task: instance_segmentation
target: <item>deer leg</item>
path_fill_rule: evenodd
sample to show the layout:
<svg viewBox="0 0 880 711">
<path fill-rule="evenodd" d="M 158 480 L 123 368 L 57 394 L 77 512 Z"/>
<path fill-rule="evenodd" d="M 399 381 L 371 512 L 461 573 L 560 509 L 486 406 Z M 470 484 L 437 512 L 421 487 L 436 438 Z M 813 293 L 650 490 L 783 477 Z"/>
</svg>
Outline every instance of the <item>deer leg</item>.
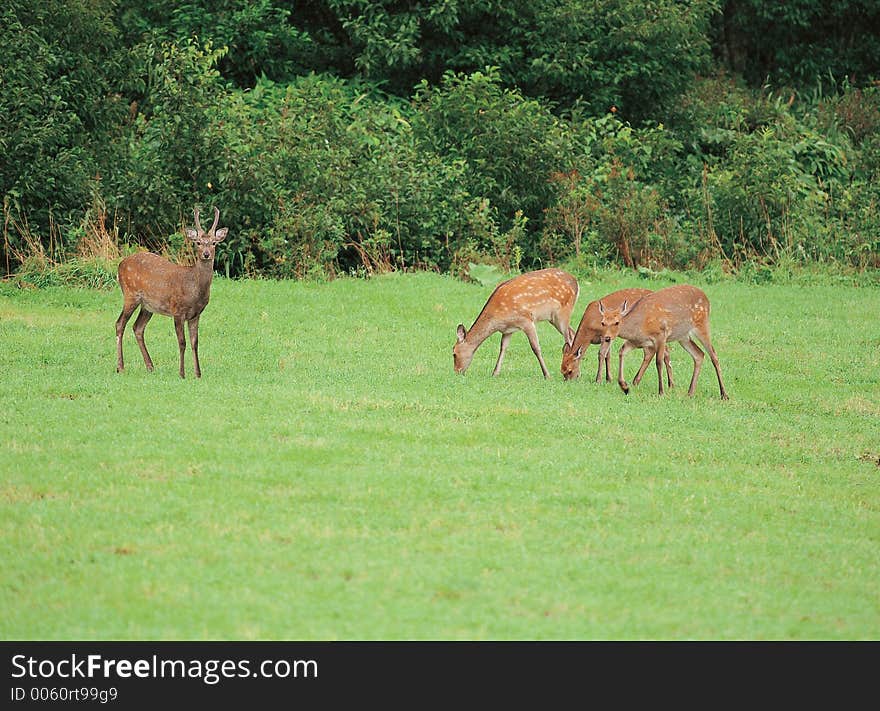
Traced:
<svg viewBox="0 0 880 711">
<path fill-rule="evenodd" d="M 126 301 L 123 306 L 122 312 L 118 318 L 116 324 L 117 363 L 117 372 L 124 372 L 123 349 L 122 343 L 124 331 L 128 321 L 137 306 L 136 302 L 130 303 Z"/>
<path fill-rule="evenodd" d="M 665 348 L 664 355 L 664 360 L 666 369 L 668 386 L 671 390 L 674 386 L 673 377 L 670 354 L 668 343 Z"/>
<path fill-rule="evenodd" d="M 621 347 L 619 353 L 619 358 L 618 381 L 619 385 L 626 395 L 629 391 L 629 387 L 623 377 L 623 363 L 625 355 L 634 348 L 628 341 L 624 341 L 624 343 Z"/>
<path fill-rule="evenodd" d="M 651 359 L 654 355 L 655 351 L 647 347 L 643 349 L 643 360 L 633 381 L 633 386 L 638 386 L 642 379 L 648 365 Z"/>
<path fill-rule="evenodd" d="M 153 314 L 142 305 L 135 322 L 133 329 L 135 337 L 142 354 L 147 370 L 151 372 L 155 369 L 146 347 L 144 339 L 144 331 Z"/>
<path fill-rule="evenodd" d="M 729 398 L 723 383 L 719 362 L 715 351 L 707 331 L 703 333 L 697 331 L 696 335 L 708 352 L 712 363 L 715 370 L 719 385 L 720 391 L 721 400 L 728 400 Z"/>
<path fill-rule="evenodd" d="M 181 378 L 185 378 L 184 360 L 184 356 L 186 344 L 184 332 L 184 321 L 182 317 L 175 316 L 174 321 L 179 347 L 179 373 Z"/>
<path fill-rule="evenodd" d="M 694 367 L 691 381 L 688 392 L 688 396 L 693 396 L 695 392 L 696 384 L 705 354 L 689 336 L 686 340 L 681 341 L 681 344 L 687 352 L 691 355 L 694 360 Z"/>
<path fill-rule="evenodd" d="M 606 382 L 609 378 L 608 367 L 608 355 L 606 352 L 604 355 L 600 347 L 598 355 L 598 367 L 595 382 L 600 384 L 602 374 L 603 364 L 604 362 L 606 374 Z"/>
<path fill-rule="evenodd" d="M 542 356 L 540 346 L 538 341 L 536 329 L 533 323 L 530 323 L 523 329 L 528 339 L 533 352 L 538 360 L 545 379 L 550 378 L 549 373 Z"/>
<path fill-rule="evenodd" d="M 190 347 L 192 351 L 194 362 L 195 377 L 200 378 L 201 374 L 198 353 L 198 331 L 199 317 L 197 316 L 194 318 L 189 320 L 188 324 L 190 340 Z"/>
<path fill-rule="evenodd" d="M 667 350 L 666 342 L 665 341 L 658 342 L 655 351 L 655 358 L 658 377 L 658 383 L 659 395 L 664 395 L 663 377 L 664 355 Z"/>
<path fill-rule="evenodd" d="M 491 375 L 496 376 L 499 374 L 506 350 L 512 336 L 512 333 L 502 333 L 501 339 L 500 352 L 494 369 Z"/>
</svg>

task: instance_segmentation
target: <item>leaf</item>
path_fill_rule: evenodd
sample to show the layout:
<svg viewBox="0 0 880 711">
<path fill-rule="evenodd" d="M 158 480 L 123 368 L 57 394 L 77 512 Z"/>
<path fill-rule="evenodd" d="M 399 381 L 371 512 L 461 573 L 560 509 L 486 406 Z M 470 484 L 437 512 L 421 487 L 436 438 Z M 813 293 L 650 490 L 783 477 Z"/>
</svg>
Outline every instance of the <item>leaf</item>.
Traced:
<svg viewBox="0 0 880 711">
<path fill-rule="evenodd" d="M 493 286 L 510 276 L 495 265 L 468 262 L 468 277 L 485 287 Z"/>
</svg>

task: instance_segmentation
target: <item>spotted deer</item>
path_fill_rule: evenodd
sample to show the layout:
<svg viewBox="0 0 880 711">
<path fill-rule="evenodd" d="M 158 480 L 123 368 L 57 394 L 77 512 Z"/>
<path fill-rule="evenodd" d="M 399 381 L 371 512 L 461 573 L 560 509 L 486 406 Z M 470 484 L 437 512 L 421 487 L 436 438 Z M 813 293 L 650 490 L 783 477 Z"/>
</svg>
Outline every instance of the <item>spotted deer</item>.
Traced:
<svg viewBox="0 0 880 711">
<path fill-rule="evenodd" d="M 590 302 L 585 310 L 573 339 L 564 345 L 561 366 L 561 371 L 565 380 L 579 379 L 581 360 L 589 346 L 601 344 L 602 327 L 601 322 L 600 303 L 607 309 L 618 309 L 625 302 L 631 305 L 644 296 L 651 293 L 651 289 L 631 288 L 616 291 L 598 300 Z M 605 381 L 610 383 L 610 350 L 604 353 L 599 348 L 598 367 L 595 382 L 601 382 L 603 366 L 605 371 Z M 669 388 L 674 386 L 668 348 L 664 355 Z"/>
<path fill-rule="evenodd" d="M 455 373 L 464 373 L 470 365 L 475 351 L 485 340 L 496 332 L 501 332 L 500 352 L 492 375 L 498 375 L 512 334 L 519 330 L 524 332 L 539 363 L 544 377 L 549 379 L 549 373 L 542 356 L 535 325 L 539 321 L 549 321 L 568 341 L 575 336 L 569 325 L 572 311 L 579 294 L 579 287 L 575 277 L 562 270 L 550 268 L 525 273 L 498 285 L 469 330 L 460 323 L 457 328 L 457 341 L 453 349 Z"/>
<path fill-rule="evenodd" d="M 186 236 L 195 243 L 196 260 L 193 266 L 177 265 L 154 253 L 144 252 L 131 255 L 122 260 L 118 268 L 118 281 L 123 294 L 123 309 L 116 323 L 117 372 L 123 372 L 123 336 L 126 325 L 135 309 L 140 306 L 133 330 L 148 371 L 153 371 L 154 367 L 144 341 L 144 331 L 154 312 L 173 318 L 179 346 L 179 373 L 181 378 L 185 378 L 184 359 L 185 347 L 184 322 L 188 325 L 195 375 L 201 377 L 198 353 L 198 329 L 199 319 L 209 300 L 216 244 L 227 236 L 227 227 L 217 229 L 219 209 L 214 207 L 214 223 L 206 232 L 200 224 L 198 207 L 194 212 L 195 229 L 186 227 Z"/>
<path fill-rule="evenodd" d="M 644 359 L 632 384 L 638 385 L 652 357 L 656 359 L 660 395 L 664 394 L 662 375 L 661 354 L 669 342 L 678 341 L 694 360 L 694 368 L 688 392 L 689 397 L 694 395 L 697 381 L 705 354 L 695 342 L 694 337 L 706 348 L 715 369 L 722 399 L 728 399 L 716 353 L 711 343 L 709 322 L 710 306 L 708 298 L 703 291 L 691 285 L 674 285 L 646 295 L 630 306 L 626 301 L 618 308 L 605 308 L 600 300 L 599 306 L 602 317 L 602 352 L 608 352 L 615 336 L 625 340 L 619 352 L 618 382 L 624 393 L 629 393 L 629 386 L 623 378 L 623 361 L 626 354 L 635 347 L 644 349 Z"/>
</svg>

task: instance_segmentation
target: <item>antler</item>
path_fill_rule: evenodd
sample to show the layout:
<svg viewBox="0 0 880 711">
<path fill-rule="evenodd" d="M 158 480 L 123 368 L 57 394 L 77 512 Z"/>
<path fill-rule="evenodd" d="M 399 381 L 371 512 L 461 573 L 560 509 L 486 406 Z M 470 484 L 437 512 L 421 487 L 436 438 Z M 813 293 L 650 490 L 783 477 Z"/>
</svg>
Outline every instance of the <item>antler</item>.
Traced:
<svg viewBox="0 0 880 711">
<path fill-rule="evenodd" d="M 199 232 L 203 232 L 203 229 L 200 224 L 199 215 L 200 211 L 199 207 L 196 207 L 194 213 L 195 221 L 195 225 Z"/>
<path fill-rule="evenodd" d="M 220 214 L 219 210 L 215 205 L 214 210 L 215 215 L 213 224 L 209 231 L 209 233 L 213 234 L 218 224 Z"/>
</svg>

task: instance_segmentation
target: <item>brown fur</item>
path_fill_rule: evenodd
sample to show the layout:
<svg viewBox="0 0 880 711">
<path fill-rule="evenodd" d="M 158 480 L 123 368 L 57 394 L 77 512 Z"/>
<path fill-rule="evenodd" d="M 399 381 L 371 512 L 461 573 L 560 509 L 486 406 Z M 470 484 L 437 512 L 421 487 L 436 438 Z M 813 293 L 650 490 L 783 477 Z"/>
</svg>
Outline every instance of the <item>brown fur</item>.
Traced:
<svg viewBox="0 0 880 711">
<path fill-rule="evenodd" d="M 580 290 L 574 276 L 558 269 L 543 269 L 526 273 L 504 282 L 493 291 L 471 328 L 467 331 L 461 323 L 457 329 L 457 341 L 453 349 L 455 372 L 464 373 L 470 365 L 475 351 L 483 341 L 496 332 L 501 332 L 501 349 L 492 375 L 498 375 L 510 337 L 517 329 L 524 332 L 539 363 L 544 377 L 548 378 L 549 374 L 542 356 L 535 326 L 538 321 L 550 321 L 567 340 L 575 336 L 569 327 L 571 314 Z"/>
<path fill-rule="evenodd" d="M 661 354 L 669 341 L 678 341 L 694 360 L 694 368 L 688 395 L 693 396 L 703 360 L 705 355 L 693 338 L 699 340 L 707 350 L 715 369 L 722 399 L 729 399 L 724 386 L 717 355 L 711 343 L 709 322 L 710 304 L 704 292 L 691 285 L 674 285 L 645 296 L 631 307 L 616 309 L 602 309 L 602 351 L 607 352 L 614 337 L 620 337 L 625 341 L 619 352 L 618 382 L 625 393 L 630 389 L 623 377 L 623 359 L 627 352 L 634 348 L 643 348 L 645 353 L 643 362 L 633 382 L 638 385 L 653 355 L 656 360 L 660 395 L 664 394 L 662 377 Z"/>
<path fill-rule="evenodd" d="M 616 291 L 590 303 L 584 311 L 580 323 L 572 341 L 564 344 L 561 371 L 565 380 L 577 379 L 580 375 L 580 363 L 590 344 L 600 345 L 602 331 L 599 305 L 600 301 L 606 309 L 619 309 L 626 301 L 630 306 L 644 296 L 653 292 L 648 289 L 630 288 Z M 595 382 L 600 383 L 604 364 L 606 382 L 610 382 L 610 351 L 603 354 L 600 348 L 598 366 Z M 664 353 L 669 387 L 673 387 L 672 372 L 668 349 Z"/>
<path fill-rule="evenodd" d="M 220 211 L 216 207 L 214 223 L 206 233 L 200 226 L 198 208 L 195 212 L 196 229 L 186 228 L 187 236 L 196 244 L 196 263 L 192 266 L 177 265 L 158 255 L 145 252 L 132 255 L 122 260 L 118 268 L 118 281 L 123 294 L 123 309 L 116 323 L 117 347 L 117 372 L 124 372 L 122 339 L 126 325 L 135 309 L 140 306 L 133 330 L 148 371 L 152 371 L 154 367 L 144 342 L 144 331 L 153 314 L 157 313 L 174 318 L 180 353 L 179 373 L 181 378 L 185 377 L 184 366 L 185 339 L 183 325 L 188 324 L 196 378 L 201 376 L 198 354 L 198 325 L 200 316 L 209 301 L 216 244 L 226 236 L 227 228 L 216 229 Z"/>
</svg>

